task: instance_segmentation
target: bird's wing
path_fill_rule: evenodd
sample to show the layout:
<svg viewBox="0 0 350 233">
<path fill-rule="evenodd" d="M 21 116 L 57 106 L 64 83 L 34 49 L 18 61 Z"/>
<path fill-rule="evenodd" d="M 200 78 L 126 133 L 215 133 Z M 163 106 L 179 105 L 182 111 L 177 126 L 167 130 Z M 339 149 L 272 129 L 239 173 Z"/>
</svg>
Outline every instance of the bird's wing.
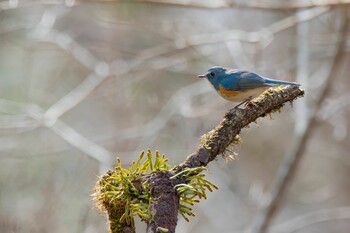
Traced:
<svg viewBox="0 0 350 233">
<path fill-rule="evenodd" d="M 225 90 L 230 91 L 241 91 L 258 88 L 261 87 L 268 87 L 274 85 L 272 84 L 266 83 L 264 78 L 255 73 L 249 72 L 248 71 L 232 70 L 227 75 L 223 80 L 221 80 L 220 84 Z"/>
<path fill-rule="evenodd" d="M 220 85 L 223 86 L 221 87 L 228 91 L 236 91 L 240 90 L 239 86 L 237 81 L 239 81 L 231 74 L 229 75 L 220 81 Z"/>
<path fill-rule="evenodd" d="M 245 90 L 257 88 L 262 87 L 267 87 L 272 85 L 267 83 L 266 83 L 264 78 L 255 73 L 244 71 L 238 71 L 240 72 L 236 72 L 235 74 L 237 78 L 237 84 L 240 90 Z"/>
</svg>

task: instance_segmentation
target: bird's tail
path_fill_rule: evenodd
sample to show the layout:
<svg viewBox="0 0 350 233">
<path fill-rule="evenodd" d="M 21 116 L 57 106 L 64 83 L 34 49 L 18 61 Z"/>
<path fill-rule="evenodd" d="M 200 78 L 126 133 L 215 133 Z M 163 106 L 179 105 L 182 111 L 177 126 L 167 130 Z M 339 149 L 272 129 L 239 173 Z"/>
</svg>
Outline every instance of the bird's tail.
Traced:
<svg viewBox="0 0 350 233">
<path fill-rule="evenodd" d="M 277 85 L 293 85 L 300 86 L 300 84 L 294 82 L 290 82 L 278 80 L 268 79 L 270 78 L 265 78 L 265 82 L 266 84 Z"/>
</svg>

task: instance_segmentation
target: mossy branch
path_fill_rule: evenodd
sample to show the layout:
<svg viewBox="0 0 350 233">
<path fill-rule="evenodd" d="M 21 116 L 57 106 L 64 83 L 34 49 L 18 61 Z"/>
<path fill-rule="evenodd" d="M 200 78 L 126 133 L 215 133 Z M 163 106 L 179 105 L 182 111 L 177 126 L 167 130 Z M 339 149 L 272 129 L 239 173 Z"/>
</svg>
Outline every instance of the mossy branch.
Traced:
<svg viewBox="0 0 350 233">
<path fill-rule="evenodd" d="M 239 143 L 239 134 L 242 129 L 258 119 L 258 118 L 263 117 L 271 113 L 280 111 L 284 104 L 288 102 L 292 103 L 293 100 L 304 95 L 304 91 L 296 85 L 289 86 L 279 86 L 275 88 L 270 88 L 257 98 L 256 98 L 242 109 L 238 108 L 234 108 L 228 111 L 218 126 L 206 134 L 202 136 L 202 141 L 196 151 L 192 154 L 181 164 L 173 169 L 176 174 L 187 168 L 206 167 L 210 161 L 214 160 L 219 154 L 225 154 L 226 150 L 229 149 L 232 143 Z"/>
<path fill-rule="evenodd" d="M 113 170 L 108 172 L 100 178 L 95 187 L 94 200 L 98 208 L 109 215 L 110 233 L 135 233 L 134 216 L 138 216 L 148 224 L 147 233 L 165 232 L 174 233 L 177 222 L 177 216 L 179 212 L 188 222 L 190 216 L 195 216 L 190 206 L 198 203 L 200 199 L 206 199 L 206 191 L 211 191 L 218 188 L 205 178 L 205 174 L 200 174 L 210 162 L 220 154 L 229 157 L 230 147 L 233 143 L 240 143 L 239 133 L 242 129 L 252 122 L 273 112 L 279 111 L 286 102 L 290 102 L 303 95 L 304 91 L 295 86 L 291 86 L 271 88 L 242 109 L 235 108 L 228 111 L 219 125 L 214 129 L 202 137 L 202 141 L 196 152 L 192 154 L 181 164 L 172 168 L 167 164 L 167 159 L 157 152 L 154 159 L 150 151 L 148 151 L 146 160 L 142 162 L 143 152 L 135 163 L 133 162 L 129 169 L 123 169 L 118 159 L 118 166 Z"/>
</svg>

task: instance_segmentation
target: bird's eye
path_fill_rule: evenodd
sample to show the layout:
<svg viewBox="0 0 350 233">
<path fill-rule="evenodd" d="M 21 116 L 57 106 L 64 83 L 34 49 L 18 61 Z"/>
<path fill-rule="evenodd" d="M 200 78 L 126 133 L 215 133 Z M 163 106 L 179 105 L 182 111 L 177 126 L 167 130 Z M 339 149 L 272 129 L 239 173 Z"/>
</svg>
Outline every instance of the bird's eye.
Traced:
<svg viewBox="0 0 350 233">
<path fill-rule="evenodd" d="M 214 71 L 213 73 L 212 71 L 210 74 L 211 77 L 214 77 L 215 75 Z"/>
</svg>

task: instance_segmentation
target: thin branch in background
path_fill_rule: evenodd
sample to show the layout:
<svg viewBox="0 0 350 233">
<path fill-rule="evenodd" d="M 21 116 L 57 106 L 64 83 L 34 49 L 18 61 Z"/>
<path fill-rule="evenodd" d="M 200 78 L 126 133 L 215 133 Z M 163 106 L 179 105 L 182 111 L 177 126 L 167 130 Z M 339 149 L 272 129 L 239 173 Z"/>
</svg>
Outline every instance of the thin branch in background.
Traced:
<svg viewBox="0 0 350 233">
<path fill-rule="evenodd" d="M 198 45 L 208 44 L 225 42 L 235 40 L 239 40 L 250 43 L 259 43 L 263 48 L 270 44 L 273 40 L 275 35 L 292 27 L 301 23 L 309 21 L 319 17 L 324 14 L 330 11 L 330 7 L 316 7 L 300 12 L 298 12 L 292 15 L 282 19 L 267 26 L 258 31 L 250 32 L 239 30 L 230 30 L 221 32 L 196 35 L 188 37 L 184 45 L 189 45 L 193 46 Z"/>
<path fill-rule="evenodd" d="M 89 69 L 95 70 L 77 86 L 66 95 L 64 96 L 55 103 L 50 106 L 44 115 L 44 124 L 50 125 L 55 123 L 56 120 L 66 112 L 73 108 L 83 100 L 99 85 L 110 75 L 110 69 L 108 64 L 95 58 L 88 50 L 75 41 L 68 34 L 59 32 L 54 30 L 47 31 L 44 33 L 41 32 L 40 28 L 35 28 L 31 34 L 31 37 L 36 39 L 40 41 L 50 42 L 55 44 L 65 51 L 71 51 L 72 54 L 77 61 L 84 66 Z"/>
<path fill-rule="evenodd" d="M 349 110 L 350 102 L 350 93 L 346 93 L 337 97 L 332 100 L 327 104 L 323 105 L 321 110 L 318 112 L 318 116 L 321 121 L 325 121 L 330 119 L 331 118 L 336 114 L 343 114 L 344 112 Z"/>
<path fill-rule="evenodd" d="M 195 8 L 212 9 L 240 8 L 256 9 L 273 11 L 277 11 L 296 10 L 304 8 L 310 8 L 319 6 L 340 7 L 345 7 L 350 5 L 350 0 L 331 0 L 327 1 L 321 0 L 305 1 L 292 1 L 280 3 L 279 2 L 267 1 L 262 2 L 260 1 L 214 1 L 207 2 L 195 1 L 188 1 L 168 0 L 164 1 L 158 0 L 139 0 L 125 1 L 123 2 L 128 2 L 149 4 L 169 6 L 178 7 Z M 105 2 L 109 2 L 109 0 L 101 0 Z"/>
<path fill-rule="evenodd" d="M 262 212 L 258 214 L 252 228 L 252 232 L 257 233 L 265 233 L 278 210 L 280 209 L 285 193 L 292 181 L 303 156 L 307 143 L 310 138 L 310 136 L 316 128 L 318 122 L 317 119 L 317 113 L 332 87 L 332 83 L 334 83 L 334 79 L 339 73 L 339 69 L 344 57 L 344 49 L 346 45 L 346 39 L 345 41 L 348 25 L 348 19 L 345 11 L 342 16 L 344 17 L 343 24 L 340 28 L 340 36 L 342 39 L 337 49 L 336 55 L 333 61 L 333 65 L 331 70 L 330 75 L 324 84 L 324 88 L 320 92 L 319 96 L 310 112 L 309 120 L 303 126 L 305 127 L 297 129 L 290 149 L 287 153 L 277 175 L 277 180 L 274 185 L 271 192 L 271 200 L 268 206 Z"/>
<path fill-rule="evenodd" d="M 243 49 L 243 45 L 241 41 L 239 40 L 233 40 L 235 41 L 226 42 L 225 44 L 231 57 L 232 57 L 233 63 L 234 64 L 241 69 L 247 70 L 251 70 L 254 69 L 254 65 L 253 64 L 248 57 Z"/>
<path fill-rule="evenodd" d="M 153 119 L 153 120 L 146 125 L 144 130 L 142 131 L 138 128 L 136 128 L 136 133 L 143 137 L 142 138 L 138 146 L 137 149 L 139 151 L 148 146 L 153 144 L 154 141 L 158 136 L 159 131 L 163 128 L 170 119 L 172 115 L 176 114 L 190 104 L 190 100 L 195 96 L 207 93 L 210 88 L 207 83 L 201 82 L 197 82 L 186 86 L 178 90 L 167 102 Z"/>
<path fill-rule="evenodd" d="M 113 154 L 102 147 L 91 141 L 60 120 L 58 120 L 53 124 L 46 127 L 54 132 L 64 140 L 74 147 L 85 153 L 90 157 L 94 159 L 100 163 L 106 166 L 110 165 L 113 159 Z M 37 105 L 31 104 L 22 103 L 1 99 L 0 100 L 0 108 L 5 112 L 19 114 L 25 114 L 32 118 L 38 122 L 42 121 L 45 111 Z"/>
<path fill-rule="evenodd" d="M 39 126 L 39 123 L 36 121 L 30 118 L 26 115 L 22 115 L 21 114 L 17 115 L 9 115 L 11 116 L 5 115 L 0 115 L 0 128 L 3 129 L 17 129 L 26 128 L 21 130 L 24 130 L 31 129 L 35 128 Z"/>
<path fill-rule="evenodd" d="M 51 125 L 55 123 L 57 119 L 61 116 L 66 112 L 71 109 L 82 101 L 99 85 L 108 77 L 109 72 L 106 72 L 104 75 L 95 73 L 91 74 L 81 83 L 75 88 L 71 92 L 64 96 L 50 107 L 44 114 L 44 125 Z M 100 63 L 102 69 L 107 70 L 108 65 L 104 63 Z"/>
<path fill-rule="evenodd" d="M 114 154 L 108 151 L 102 147 L 89 140 L 67 125 L 61 121 L 56 121 L 56 123 L 48 127 L 48 128 L 59 136 L 71 145 L 83 152 L 87 154 L 99 162 L 103 164 L 110 164 L 114 157 Z"/>
<path fill-rule="evenodd" d="M 350 206 L 341 207 L 321 210 L 320 210 L 300 215 L 296 217 L 271 227 L 271 233 L 290 233 L 295 232 L 311 225 L 322 222 L 340 220 L 346 220 L 350 219 Z"/>
<path fill-rule="evenodd" d="M 71 7 L 75 5 L 77 1 L 73 0 L 5 0 L 0 2 L 0 12 L 2 11 L 15 9 L 22 8 L 37 6 L 44 5 L 64 5 L 68 7 Z M 99 2 L 99 0 L 95 1 L 98 2 Z"/>
</svg>

